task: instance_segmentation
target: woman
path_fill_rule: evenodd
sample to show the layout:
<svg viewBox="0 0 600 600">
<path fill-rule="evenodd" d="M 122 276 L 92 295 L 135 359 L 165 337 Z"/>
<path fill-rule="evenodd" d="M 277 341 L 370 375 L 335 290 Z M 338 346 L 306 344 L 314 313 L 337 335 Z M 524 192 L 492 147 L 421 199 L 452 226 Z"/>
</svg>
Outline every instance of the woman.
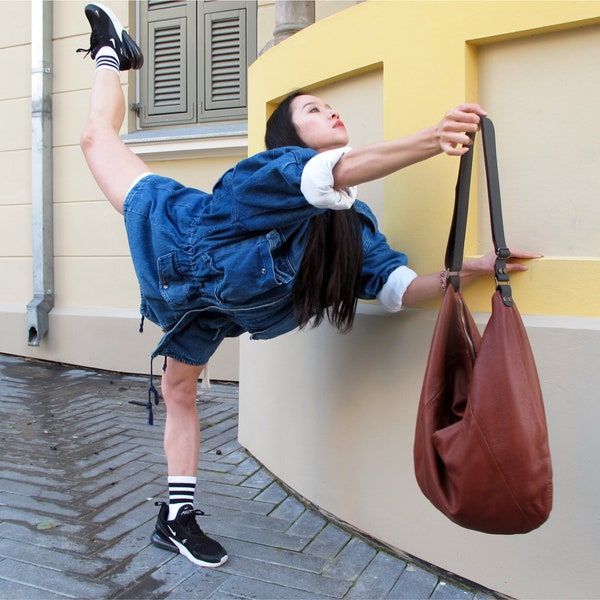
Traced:
<svg viewBox="0 0 600 600">
<path fill-rule="evenodd" d="M 106 197 L 124 217 L 133 259 L 142 294 L 142 313 L 166 331 L 154 354 L 167 357 L 161 387 L 167 408 L 164 441 L 168 467 L 169 504 L 161 503 L 152 542 L 162 548 L 181 553 L 198 566 L 217 567 L 227 560 L 226 550 L 200 530 L 193 507 L 200 437 L 196 404 L 197 382 L 204 365 L 224 338 L 249 332 L 257 339 L 271 338 L 310 322 L 319 323 L 326 315 L 342 332 L 351 328 L 357 298 L 376 298 L 391 312 L 441 295 L 440 273 L 419 276 L 407 267 L 407 256 L 390 248 L 366 205 L 356 200 L 356 185 L 378 178 L 443 152 L 458 156 L 468 151 L 469 133 L 477 130 L 482 109 L 476 104 L 462 104 L 451 111 L 437 124 L 406 138 L 353 149 L 348 147 L 348 133 L 337 112 L 315 96 L 298 92 L 283 102 L 267 124 L 267 151 L 244 160 L 222 176 L 211 194 L 187 188 L 172 180 L 150 173 L 143 161 L 125 146 L 118 135 L 126 110 L 118 72 L 143 65 L 142 53 L 110 10 L 95 3 L 84 9 L 92 29 L 89 52 L 96 62 L 89 116 L 80 143 L 90 169 Z M 461 280 L 466 283 L 493 271 L 494 254 L 464 263 Z M 508 270 L 517 271 L 527 268 L 514 262 Z M 534 254 L 519 252 L 517 258 L 535 258 Z"/>
</svg>

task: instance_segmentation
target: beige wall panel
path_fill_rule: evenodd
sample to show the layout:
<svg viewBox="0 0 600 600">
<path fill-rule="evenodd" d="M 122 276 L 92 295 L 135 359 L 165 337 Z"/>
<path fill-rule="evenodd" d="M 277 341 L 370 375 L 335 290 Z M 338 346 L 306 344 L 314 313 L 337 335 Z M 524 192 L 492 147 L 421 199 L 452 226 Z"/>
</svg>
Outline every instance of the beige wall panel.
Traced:
<svg viewBox="0 0 600 600">
<path fill-rule="evenodd" d="M 597 147 L 600 136 L 600 119 L 596 117 L 600 101 L 600 26 L 591 27 L 484 46 L 479 49 L 480 101 L 493 118 L 496 128 L 507 241 L 511 245 L 539 250 L 546 255 L 600 257 L 600 152 Z M 481 219 L 482 239 L 489 240 L 488 219 Z M 480 198 L 486 202 L 485 188 L 480 186 Z M 480 209 L 487 215 L 487 206 L 483 203 Z M 502 177 L 502 173 L 508 173 L 511 177 Z"/>
<path fill-rule="evenodd" d="M 31 97 L 26 97 L 13 100 L 8 100 L 0 101 L 0 123 L 2 123 L 3 133 L 0 137 L 0 152 L 15 151 L 25 150 L 31 148 Z"/>
<path fill-rule="evenodd" d="M 258 32 L 257 35 L 257 48 L 259 53 L 273 38 L 273 32 L 275 25 L 275 0 L 259 0 L 258 6 L 257 25 Z"/>
<path fill-rule="evenodd" d="M 58 0 L 53 3 L 54 38 L 62 38 L 82 34 L 87 34 L 87 39 L 89 43 L 89 24 L 84 13 L 84 8 L 88 0 Z M 114 13 L 118 15 L 120 21 L 126 27 L 128 26 L 129 10 L 129 2 L 126 0 L 103 0 L 102 4 L 111 9 Z"/>
<path fill-rule="evenodd" d="M 199 159 L 178 160 L 170 161 L 154 161 L 148 163 L 149 170 L 158 174 L 175 179 L 186 186 L 210 192 L 216 183 L 220 176 L 233 166 L 240 160 L 247 156 L 245 155 L 222 157 L 210 157 Z"/>
<path fill-rule="evenodd" d="M 55 257 L 55 298 L 57 305 L 87 308 L 96 307 L 126 309 L 137 311 L 140 303 L 139 289 L 131 261 L 129 257 L 116 257 L 112 258 L 102 257 Z"/>
<path fill-rule="evenodd" d="M 59 69 L 54 70 L 52 83 L 54 95 L 72 91 L 91 86 L 92 79 L 94 72 L 94 60 L 89 56 L 85 57 L 85 53 L 77 53 L 76 50 L 83 47 L 88 49 L 89 43 L 89 33 L 87 36 L 71 37 L 60 39 L 55 39 L 53 45 L 53 60 L 55 65 L 60 65 Z M 81 14 L 87 25 L 87 21 L 83 16 L 83 9 Z"/>
<path fill-rule="evenodd" d="M 20 98 L 31 98 L 31 54 L 29 45 L 18 46 L 5 48 L 0 50 L 0 71 L 3 75 L 3 82 L 0 88 L 0 100 Z"/>
<path fill-rule="evenodd" d="M 24 308 L 33 296 L 33 288 L 32 263 L 30 257 L 18 257 L 10 256 L 8 257 L 0 256 L 0 273 L 2 278 L 3 284 L 0 289 L 0 305 L 16 305 Z M 4 335 L 0 327 L 0 338 Z"/>
<path fill-rule="evenodd" d="M 95 181 L 88 167 L 83 154 L 78 144 L 70 146 L 55 148 L 53 153 L 54 189 L 54 203 L 89 202 L 107 202 Z"/>
<path fill-rule="evenodd" d="M 52 17 L 54 20 L 54 38 L 63 38 L 83 34 L 87 35 L 88 44 L 84 45 L 86 49 L 89 45 L 90 33 L 90 25 L 85 17 L 84 10 L 87 0 L 60 0 L 53 2 Z M 134 3 L 127 0 L 103 0 L 102 4 L 112 10 L 119 18 L 124 27 L 127 27 L 129 23 L 129 6 Z"/>
<path fill-rule="evenodd" d="M 31 204 L 31 150 L 27 150 L 3 152 L 0 156 L 0 180 L 3 184 L 0 188 L 0 206 L 5 206 L 17 204 Z"/>
<path fill-rule="evenodd" d="M 29 44 L 31 36 L 31 2 L 23 0 L 4 0 L 1 2 L 2 12 L 2 17 L 0 20 L 0 48 Z"/>
<path fill-rule="evenodd" d="M 129 248 L 122 216 L 106 201 L 55 204 L 54 209 L 55 226 L 54 243 L 56 256 L 117 257 L 129 257 Z"/>
<path fill-rule="evenodd" d="M 29 205 L 2 206 L 2 216 L 0 219 L 0 256 L 11 256 L 16 257 L 31 256 L 32 241 L 31 208 Z"/>
<path fill-rule="evenodd" d="M 74 145 L 72 146 L 79 146 L 81 134 L 87 119 L 89 111 L 89 90 L 75 91 L 70 93 L 58 94 L 53 97 L 53 143 L 54 147 Z M 89 79 L 90 85 L 92 80 L 93 71 L 91 71 Z M 125 123 L 120 133 L 126 133 Z"/>
<path fill-rule="evenodd" d="M 333 1 L 329 0 L 317 0 L 315 4 L 315 17 L 316 21 L 326 18 L 332 15 L 355 5 L 362 0 L 337 0 Z"/>
</svg>

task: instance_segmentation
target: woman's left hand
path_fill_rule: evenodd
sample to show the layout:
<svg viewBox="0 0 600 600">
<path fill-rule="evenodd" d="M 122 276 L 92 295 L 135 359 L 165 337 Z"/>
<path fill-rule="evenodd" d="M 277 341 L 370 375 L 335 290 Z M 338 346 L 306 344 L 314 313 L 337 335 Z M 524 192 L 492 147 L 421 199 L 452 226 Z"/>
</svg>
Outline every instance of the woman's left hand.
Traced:
<svg viewBox="0 0 600 600">
<path fill-rule="evenodd" d="M 466 275 L 479 276 L 493 274 L 496 258 L 496 253 L 492 251 L 483 256 L 467 261 L 463 265 L 461 275 Z M 511 253 L 507 263 L 507 272 L 517 272 L 527 270 L 527 266 L 518 260 L 528 260 L 542 258 L 543 254 L 517 249 L 511 249 Z"/>
</svg>

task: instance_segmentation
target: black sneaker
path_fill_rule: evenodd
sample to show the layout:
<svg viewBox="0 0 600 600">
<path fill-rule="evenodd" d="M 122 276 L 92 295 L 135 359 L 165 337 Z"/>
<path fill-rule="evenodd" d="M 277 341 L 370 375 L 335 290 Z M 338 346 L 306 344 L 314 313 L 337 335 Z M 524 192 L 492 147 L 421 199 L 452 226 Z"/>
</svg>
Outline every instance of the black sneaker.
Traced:
<svg viewBox="0 0 600 600">
<path fill-rule="evenodd" d="M 226 550 L 216 541 L 205 535 L 196 522 L 196 515 L 205 515 L 202 511 L 193 508 L 192 504 L 186 504 L 180 508 L 175 519 L 168 521 L 168 505 L 162 501 L 155 504 L 160 507 L 155 529 L 151 537 L 151 542 L 158 547 L 167 550 L 180 553 L 197 565 L 210 568 L 220 566 L 226 562 L 228 558 Z"/>
<path fill-rule="evenodd" d="M 100 48 L 106 46 L 112 47 L 116 52 L 119 58 L 121 71 L 141 68 L 144 60 L 140 48 L 124 29 L 122 25 L 114 13 L 109 9 L 100 4 L 88 4 L 85 8 L 85 14 L 91 26 L 90 49 L 78 49 L 77 52 L 86 52 L 86 57 L 89 53 L 94 60 Z"/>
</svg>

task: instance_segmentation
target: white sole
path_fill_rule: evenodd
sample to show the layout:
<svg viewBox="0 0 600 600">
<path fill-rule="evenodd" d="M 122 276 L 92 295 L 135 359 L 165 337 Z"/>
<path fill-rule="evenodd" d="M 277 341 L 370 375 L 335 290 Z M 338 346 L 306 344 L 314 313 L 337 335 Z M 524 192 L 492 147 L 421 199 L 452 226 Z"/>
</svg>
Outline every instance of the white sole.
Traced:
<svg viewBox="0 0 600 600">
<path fill-rule="evenodd" d="M 228 555 L 226 555 L 222 558 L 220 562 L 216 563 L 211 563 L 200 560 L 195 557 L 181 544 L 176 540 L 169 536 L 170 541 L 176 546 L 180 553 L 193 563 L 199 566 L 210 568 L 215 568 L 223 565 L 228 559 Z"/>
</svg>

